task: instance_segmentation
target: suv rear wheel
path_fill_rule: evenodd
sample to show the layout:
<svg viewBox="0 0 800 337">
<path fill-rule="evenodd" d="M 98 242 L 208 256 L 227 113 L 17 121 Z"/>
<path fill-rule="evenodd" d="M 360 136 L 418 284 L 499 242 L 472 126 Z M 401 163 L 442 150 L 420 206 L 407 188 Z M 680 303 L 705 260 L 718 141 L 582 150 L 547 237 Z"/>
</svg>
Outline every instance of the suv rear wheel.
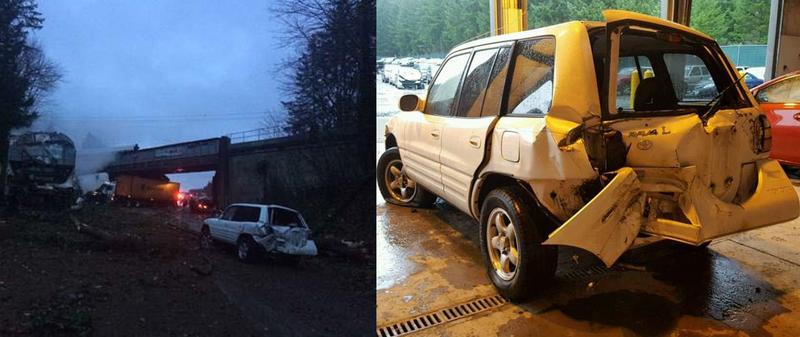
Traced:
<svg viewBox="0 0 800 337">
<path fill-rule="evenodd" d="M 436 199 L 436 196 L 425 189 L 407 176 L 402 169 L 403 165 L 400 157 L 398 148 L 392 147 L 384 152 L 379 159 L 377 169 L 377 180 L 381 194 L 387 202 L 402 206 L 427 208 L 432 206 Z"/>
<path fill-rule="evenodd" d="M 255 262 L 259 254 L 258 244 L 249 236 L 241 236 L 237 241 L 237 255 L 239 259 L 244 262 L 250 263 Z"/>
<path fill-rule="evenodd" d="M 481 210 L 481 246 L 489 277 L 501 295 L 514 302 L 524 301 L 543 289 L 555 274 L 557 259 L 557 246 L 547 246 L 540 244 L 546 239 L 546 235 L 534 220 L 533 212 L 525 191 L 518 186 L 507 186 L 493 190 L 487 195 Z"/>
</svg>

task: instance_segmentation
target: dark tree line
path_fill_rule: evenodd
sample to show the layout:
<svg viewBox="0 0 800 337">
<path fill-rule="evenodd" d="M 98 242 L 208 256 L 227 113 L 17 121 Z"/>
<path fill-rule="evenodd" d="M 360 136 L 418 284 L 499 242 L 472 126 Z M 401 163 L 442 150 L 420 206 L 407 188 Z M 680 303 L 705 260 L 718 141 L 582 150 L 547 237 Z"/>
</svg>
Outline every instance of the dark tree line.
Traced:
<svg viewBox="0 0 800 337">
<path fill-rule="evenodd" d="M 377 0 L 377 54 L 381 56 L 396 56 L 400 57 L 433 54 L 442 54 L 458 44 L 474 38 L 488 36 L 489 32 L 490 0 Z M 691 16 L 691 26 L 712 36 L 722 45 L 733 44 L 766 44 L 770 5 L 770 0 L 694 0 Z M 602 9 L 624 9 L 659 17 L 660 0 L 528 0 L 528 25 L 531 29 L 574 20 L 584 20 L 603 21 Z"/>
<path fill-rule="evenodd" d="M 293 44 L 298 52 L 295 58 L 288 62 L 287 80 L 284 89 L 290 98 L 282 103 L 288 115 L 287 129 L 290 133 L 320 135 L 334 133 L 354 133 L 366 136 L 373 127 L 365 128 L 374 122 L 374 114 L 369 113 L 375 106 L 374 77 L 374 4 L 374 0 L 299 0 L 288 2 L 278 9 L 283 20 L 287 25 L 287 43 Z"/>
<path fill-rule="evenodd" d="M 34 0 L 0 0 L 0 169 L 4 175 L 7 162 L 7 156 L 9 144 L 9 137 L 12 130 L 30 126 L 40 113 L 39 108 L 45 95 L 52 90 L 60 78 L 60 74 L 56 66 L 45 57 L 40 46 L 30 36 L 31 32 L 42 28 L 44 20 Z M 0 192 L 3 185 L 5 179 L 0 179 Z"/>
</svg>

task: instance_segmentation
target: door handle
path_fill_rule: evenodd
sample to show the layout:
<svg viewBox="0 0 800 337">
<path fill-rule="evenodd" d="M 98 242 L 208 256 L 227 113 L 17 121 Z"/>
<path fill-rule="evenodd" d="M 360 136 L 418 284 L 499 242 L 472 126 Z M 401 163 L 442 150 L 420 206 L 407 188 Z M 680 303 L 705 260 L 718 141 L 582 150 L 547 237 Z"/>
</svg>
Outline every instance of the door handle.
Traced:
<svg viewBox="0 0 800 337">
<path fill-rule="evenodd" d="M 440 134 L 440 131 L 438 130 L 435 130 L 431 131 L 430 135 L 434 138 L 439 138 Z"/>
<path fill-rule="evenodd" d="M 480 146 L 480 137 L 476 136 L 472 136 L 471 138 L 470 136 L 469 143 L 470 145 L 476 148 L 479 148 Z"/>
<path fill-rule="evenodd" d="M 800 121 L 800 113 L 797 113 L 793 115 L 793 118 L 798 121 Z"/>
</svg>

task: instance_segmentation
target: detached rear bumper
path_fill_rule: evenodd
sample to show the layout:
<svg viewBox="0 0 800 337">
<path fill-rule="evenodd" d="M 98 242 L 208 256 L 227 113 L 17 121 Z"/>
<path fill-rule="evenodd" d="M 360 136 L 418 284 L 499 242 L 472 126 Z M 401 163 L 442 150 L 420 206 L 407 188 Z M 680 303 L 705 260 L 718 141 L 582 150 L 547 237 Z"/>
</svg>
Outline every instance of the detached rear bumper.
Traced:
<svg viewBox="0 0 800 337">
<path fill-rule="evenodd" d="M 543 244 L 569 245 L 590 251 L 610 266 L 632 245 L 636 235 L 640 231 L 691 244 L 697 245 L 718 237 L 791 220 L 800 216 L 800 202 L 793 186 L 777 161 L 769 159 L 743 165 L 742 176 L 737 181 L 740 189 L 731 191 L 733 202 L 725 202 L 712 193 L 710 187 L 698 177 L 696 167 L 672 168 L 635 168 L 625 167 L 617 171 L 616 175 L 597 195 L 553 233 Z"/>
</svg>

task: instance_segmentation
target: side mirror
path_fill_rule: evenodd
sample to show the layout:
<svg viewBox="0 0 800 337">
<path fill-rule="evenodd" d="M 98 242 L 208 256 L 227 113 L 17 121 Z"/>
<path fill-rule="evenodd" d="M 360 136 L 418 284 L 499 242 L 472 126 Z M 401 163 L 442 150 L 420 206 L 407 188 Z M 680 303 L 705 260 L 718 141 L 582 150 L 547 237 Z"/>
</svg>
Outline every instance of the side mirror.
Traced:
<svg viewBox="0 0 800 337">
<path fill-rule="evenodd" d="M 214 218 L 220 218 L 222 214 L 222 211 L 218 210 L 216 210 L 212 213 L 211 217 Z"/>
<path fill-rule="evenodd" d="M 399 101 L 399 107 L 401 111 L 419 111 L 418 106 L 420 106 L 421 99 L 417 95 L 413 94 L 408 94 L 402 96 Z"/>
</svg>

